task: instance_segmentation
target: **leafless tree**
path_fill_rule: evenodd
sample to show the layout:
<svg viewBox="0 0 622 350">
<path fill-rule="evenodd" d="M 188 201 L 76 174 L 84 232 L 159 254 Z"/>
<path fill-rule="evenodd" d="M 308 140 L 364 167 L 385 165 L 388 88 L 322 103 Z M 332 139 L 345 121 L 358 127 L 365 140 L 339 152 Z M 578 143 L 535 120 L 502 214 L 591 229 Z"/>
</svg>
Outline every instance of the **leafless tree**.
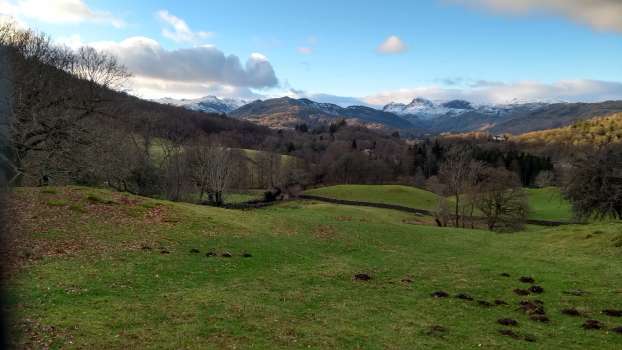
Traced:
<svg viewBox="0 0 622 350">
<path fill-rule="evenodd" d="M 121 90 L 125 88 L 125 84 L 130 75 L 114 56 L 98 51 L 91 47 L 80 47 L 74 55 L 70 65 L 69 72 L 77 78 L 94 83 L 102 87 L 108 88 L 116 90 Z"/>
<path fill-rule="evenodd" d="M 10 76 L 1 78 L 8 79 L 13 83 L 12 112 L 9 117 L 10 163 L 13 170 L 12 183 L 19 183 L 27 170 L 23 166 L 26 159 L 32 152 L 42 152 L 49 155 L 67 157 L 71 144 L 88 142 L 88 132 L 81 123 L 85 119 L 110 112 L 114 104 L 106 103 L 110 94 L 108 88 L 114 88 L 129 76 L 127 71 L 110 56 L 100 54 L 92 49 L 82 49 L 77 54 L 66 48 L 55 46 L 47 36 L 28 30 L 22 30 L 11 24 L 2 24 L 0 28 L 0 44 L 8 48 L 10 61 L 13 68 Z"/>
<path fill-rule="evenodd" d="M 190 170 L 188 166 L 184 142 L 178 139 L 164 141 L 161 145 L 162 149 L 162 165 L 165 176 L 165 184 L 164 188 L 166 197 L 171 200 L 176 201 L 184 200 L 191 190 L 190 175 L 189 177 Z"/>
<path fill-rule="evenodd" d="M 473 160 L 469 153 L 463 150 L 457 150 L 450 154 L 440 168 L 438 176 L 439 181 L 443 186 L 441 194 L 445 196 L 451 196 L 454 201 L 454 208 L 453 213 L 455 226 L 458 228 L 463 220 L 462 210 L 464 205 L 469 203 L 463 201 L 463 197 L 467 195 L 470 189 L 476 184 L 479 173 L 483 167 L 483 163 Z"/>
<path fill-rule="evenodd" d="M 618 145 L 608 145 L 596 150 L 590 150 L 578 156 L 572 161 L 570 170 L 567 174 L 563 191 L 566 198 L 571 202 L 575 216 L 580 219 L 586 219 L 592 217 L 614 217 L 622 220 L 622 147 Z"/>
<path fill-rule="evenodd" d="M 486 168 L 482 173 L 482 177 L 473 198 L 476 207 L 483 215 L 489 230 L 495 230 L 501 224 L 516 229 L 521 228 L 527 217 L 529 210 L 527 196 L 517 175 L 502 168 Z"/>
<path fill-rule="evenodd" d="M 187 153 L 190 175 L 193 182 L 199 190 L 199 200 L 203 200 L 204 195 L 207 194 L 209 201 L 217 205 L 222 205 L 224 202 L 225 194 L 232 180 L 234 160 L 232 151 L 220 143 L 214 138 L 208 138 L 204 136 L 194 140 L 188 148 Z"/>
<path fill-rule="evenodd" d="M 536 186 L 537 186 L 541 188 L 552 186 L 556 185 L 555 184 L 555 175 L 553 171 L 542 171 L 536 176 L 535 181 Z"/>
<path fill-rule="evenodd" d="M 267 188 L 272 188 L 277 187 L 280 180 L 282 169 L 282 155 L 275 152 L 267 151 L 263 151 L 257 153 L 255 157 L 260 179 L 261 179 L 262 187 Z"/>
</svg>

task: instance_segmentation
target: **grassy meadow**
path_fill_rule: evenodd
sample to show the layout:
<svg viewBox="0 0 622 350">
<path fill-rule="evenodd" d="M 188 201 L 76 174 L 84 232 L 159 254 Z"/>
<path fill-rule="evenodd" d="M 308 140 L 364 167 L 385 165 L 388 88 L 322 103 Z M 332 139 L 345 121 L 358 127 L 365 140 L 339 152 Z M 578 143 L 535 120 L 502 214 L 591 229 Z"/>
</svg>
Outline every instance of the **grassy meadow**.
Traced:
<svg viewBox="0 0 622 350">
<path fill-rule="evenodd" d="M 572 209 L 570 203 L 563 198 L 559 189 L 554 187 L 546 187 L 548 188 L 530 189 L 526 189 L 529 201 L 530 209 L 531 211 L 530 218 L 539 220 L 562 221 L 571 221 L 573 217 Z"/>
<path fill-rule="evenodd" d="M 433 210 L 437 207 L 438 201 L 438 196 L 431 192 L 414 187 L 399 185 L 334 185 L 336 186 L 323 187 L 307 190 L 305 194 L 337 199 L 399 205 L 412 208 L 429 210 Z"/>
<path fill-rule="evenodd" d="M 293 348 L 386 349 L 398 348 L 453 349 L 618 349 L 622 347 L 622 335 L 612 330 L 622 326 L 622 318 L 604 315 L 601 310 L 622 308 L 622 224 L 610 223 L 534 229 L 527 232 L 507 234 L 420 225 L 421 218 L 401 212 L 371 208 L 342 206 L 310 201 L 284 203 L 260 210 L 240 211 L 161 201 L 84 187 L 18 188 L 13 195 L 13 217 L 20 220 L 9 246 L 13 269 L 9 293 L 15 320 L 14 334 L 21 336 L 16 345 L 27 348 L 100 349 L 136 348 L 157 349 L 289 349 Z M 518 302 L 542 300 L 549 323 L 539 322 L 519 310 Z M 528 288 L 534 284 L 543 287 L 543 293 L 520 297 L 512 290 Z M 581 326 L 588 318 L 603 322 L 602 330 L 586 330 Z M 512 328 L 496 323 L 504 317 L 519 322 Z M 561 310 L 575 307 L 581 316 L 562 315 Z M 459 292 L 473 296 L 473 301 L 454 298 Z M 535 283 L 520 283 L 520 276 L 534 277 Z M 448 298 L 430 297 L 436 291 L 448 292 Z M 371 280 L 355 280 L 355 274 L 367 274 Z M 504 301 L 508 305 L 495 305 L 494 300 Z M 503 336 L 499 330 L 514 331 Z"/>
<path fill-rule="evenodd" d="M 428 191 L 413 187 L 400 185 L 338 185 L 308 190 L 304 193 L 329 198 L 376 203 L 393 204 L 413 208 L 431 210 L 435 210 L 438 202 L 438 195 Z M 536 189 L 526 189 L 530 208 L 530 219 L 557 221 L 571 221 L 572 213 L 570 204 L 563 198 L 559 189 L 554 187 Z"/>
</svg>

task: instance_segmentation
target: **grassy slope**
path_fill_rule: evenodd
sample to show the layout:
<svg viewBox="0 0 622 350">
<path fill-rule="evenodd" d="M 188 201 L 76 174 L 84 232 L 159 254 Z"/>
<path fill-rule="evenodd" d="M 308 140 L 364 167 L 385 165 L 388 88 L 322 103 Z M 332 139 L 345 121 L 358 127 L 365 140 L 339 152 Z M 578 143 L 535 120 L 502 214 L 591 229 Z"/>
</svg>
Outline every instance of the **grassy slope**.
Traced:
<svg viewBox="0 0 622 350">
<path fill-rule="evenodd" d="M 413 208 L 433 210 L 437 207 L 438 196 L 431 192 L 412 187 L 397 185 L 338 185 L 334 186 L 318 188 L 306 191 L 306 194 L 338 199 L 378 203 L 395 204 Z"/>
<path fill-rule="evenodd" d="M 530 218 L 535 219 L 557 221 L 569 221 L 572 217 L 572 210 L 571 206 L 562 196 L 559 189 L 554 187 L 547 187 L 549 188 L 533 189 L 526 189 L 528 195 L 531 212 Z"/>
<path fill-rule="evenodd" d="M 535 349 L 614 349 L 622 347 L 622 335 L 600 331 L 585 331 L 580 326 L 584 319 L 560 315 L 560 308 L 574 306 L 610 326 L 622 326 L 622 320 L 599 314 L 603 308 L 619 308 L 622 304 L 622 224 L 563 227 L 511 235 L 413 225 L 416 217 L 394 211 L 306 202 L 292 203 L 255 211 L 237 211 L 148 200 L 97 190 L 79 188 L 61 189 L 49 194 L 37 189 L 22 189 L 17 192 L 17 210 L 23 218 L 19 238 L 10 245 L 18 254 L 32 258 L 11 285 L 12 304 L 19 320 L 31 319 L 21 329 L 27 335 L 37 334 L 56 347 L 101 349 L 116 348 L 413 348 L 447 349 L 472 348 Z M 546 292 L 536 297 L 544 301 L 551 324 L 534 323 L 515 309 L 520 298 L 512 293 L 513 288 L 526 287 L 516 280 L 521 275 L 533 275 Z M 512 306 L 485 308 L 457 299 L 433 299 L 428 294 L 440 289 L 453 293 L 465 292 L 484 300 L 504 299 Z M 515 331 L 536 336 L 536 344 L 498 335 L 497 319 L 510 316 L 521 322 Z M 428 335 L 426 329 L 437 324 L 449 329 L 445 335 Z M 351 276 L 362 271 L 373 275 L 370 282 L 353 282 Z M 208 250 L 233 252 L 233 258 L 205 257 Z M 564 295 L 562 291 L 579 288 L 590 293 L 580 297 Z M 245 250 L 253 254 L 249 259 L 239 256 Z M 512 278 L 500 277 L 500 272 L 509 272 Z M 408 275 L 414 283 L 399 282 Z M 201 254 L 189 253 L 192 248 L 200 249 Z M 171 253 L 160 254 L 160 247 Z M 107 199 L 119 204 L 104 204 Z"/>
<path fill-rule="evenodd" d="M 603 117 L 598 117 L 591 119 L 577 122 L 572 125 L 566 127 L 532 132 L 513 137 L 514 140 L 522 142 L 533 143 L 559 144 L 572 145 L 596 145 L 622 142 L 622 113 L 618 113 Z"/>
<path fill-rule="evenodd" d="M 264 195 L 264 191 L 260 190 L 247 190 L 247 191 L 231 193 L 227 193 L 225 197 L 225 202 L 230 204 L 246 202 L 254 200 L 258 200 L 262 199 Z"/>
<path fill-rule="evenodd" d="M 308 194 L 340 199 L 380 203 L 395 204 L 415 208 L 433 210 L 436 208 L 437 200 L 437 195 L 430 192 L 412 187 L 395 185 L 339 185 L 335 186 L 325 187 L 310 190 L 306 192 Z M 527 189 L 531 212 L 529 218 L 533 219 L 557 221 L 569 221 L 572 216 L 570 205 L 562 197 L 559 189 L 550 187 L 542 189 Z"/>
</svg>

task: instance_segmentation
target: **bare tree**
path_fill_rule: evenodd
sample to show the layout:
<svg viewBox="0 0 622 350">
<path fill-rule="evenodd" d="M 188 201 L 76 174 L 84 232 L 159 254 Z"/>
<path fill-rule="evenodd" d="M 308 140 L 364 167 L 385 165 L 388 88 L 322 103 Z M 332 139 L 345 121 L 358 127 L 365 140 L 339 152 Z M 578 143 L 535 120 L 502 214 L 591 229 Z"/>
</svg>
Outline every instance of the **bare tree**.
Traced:
<svg viewBox="0 0 622 350">
<path fill-rule="evenodd" d="M 118 90 L 122 90 L 130 75 L 125 68 L 118 61 L 114 56 L 98 51 L 91 47 L 81 47 L 74 55 L 69 68 L 69 72 L 76 77 L 96 84 L 102 87 Z"/>
<path fill-rule="evenodd" d="M 187 151 L 187 155 L 190 172 L 190 176 L 194 184 L 199 190 L 199 200 L 202 201 L 206 193 L 210 202 L 221 206 L 224 202 L 225 194 L 232 180 L 234 161 L 232 151 L 218 142 L 214 138 L 200 137 L 192 142 Z"/>
<path fill-rule="evenodd" d="M 573 160 L 563 190 L 565 197 L 571 202 L 575 216 L 580 219 L 586 219 L 593 216 L 601 218 L 612 216 L 618 219 L 622 219 L 622 147 L 609 145 L 597 150 L 589 151 Z"/>
<path fill-rule="evenodd" d="M 555 184 L 555 175 L 553 171 L 542 171 L 536 176 L 535 181 L 535 185 L 538 187 L 542 188 L 552 186 L 556 185 Z"/>
<path fill-rule="evenodd" d="M 263 151 L 258 153 L 257 153 L 255 158 L 259 172 L 259 176 L 261 180 L 262 187 L 267 188 L 272 188 L 277 187 L 280 180 L 282 164 L 282 156 L 277 153 L 269 151 Z"/>
<path fill-rule="evenodd" d="M 483 167 L 482 163 L 472 159 L 470 154 L 463 150 L 457 150 L 450 154 L 440 168 L 438 176 L 439 181 L 443 186 L 441 195 L 450 196 L 454 199 L 454 209 L 453 213 L 455 226 L 459 228 L 463 218 L 461 214 L 463 204 L 464 206 L 463 198 L 477 181 L 478 175 Z"/>
<path fill-rule="evenodd" d="M 19 183 L 27 170 L 23 166 L 26 159 L 32 152 L 42 152 L 50 156 L 69 157 L 70 144 L 89 142 L 88 133 L 81 123 L 85 119 L 110 112 L 112 104 L 108 103 L 109 89 L 115 87 L 128 77 L 128 72 L 111 57 L 98 53 L 92 49 L 83 49 L 77 54 L 67 49 L 53 45 L 47 36 L 27 30 L 22 30 L 11 24 L 0 25 L 0 44 L 8 48 L 10 64 L 14 67 L 10 76 L 1 78 L 8 79 L 13 83 L 12 112 L 9 117 L 10 163 L 13 170 L 12 183 Z"/>
<path fill-rule="evenodd" d="M 188 166 L 187 159 L 185 152 L 185 145 L 181 139 L 163 141 L 161 145 L 163 154 L 162 160 L 166 182 L 165 188 L 164 188 L 166 197 L 171 200 L 178 201 L 185 199 L 190 189 L 189 174 L 190 170 Z"/>
<path fill-rule="evenodd" d="M 486 168 L 482 174 L 482 178 L 473 196 L 473 200 L 476 207 L 483 215 L 489 230 L 495 230 L 500 224 L 517 229 L 521 227 L 526 219 L 529 211 L 527 196 L 517 175 L 502 168 Z"/>
</svg>

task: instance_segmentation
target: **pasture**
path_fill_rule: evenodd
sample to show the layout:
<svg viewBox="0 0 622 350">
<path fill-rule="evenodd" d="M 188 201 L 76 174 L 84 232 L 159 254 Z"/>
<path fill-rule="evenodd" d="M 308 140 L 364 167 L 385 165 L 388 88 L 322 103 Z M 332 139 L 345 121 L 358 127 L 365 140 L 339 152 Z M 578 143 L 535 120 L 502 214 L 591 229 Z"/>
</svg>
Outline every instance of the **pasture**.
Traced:
<svg viewBox="0 0 622 350">
<path fill-rule="evenodd" d="M 186 348 L 190 349 L 253 348 L 261 349 L 318 348 L 390 348 L 617 349 L 622 347 L 622 319 L 602 312 L 622 309 L 622 224 L 612 223 L 537 229 L 511 234 L 420 225 L 416 216 L 389 210 L 334 205 L 310 201 L 290 202 L 254 211 L 238 211 L 155 200 L 86 187 L 20 188 L 13 195 L 13 216 L 22 221 L 9 245 L 14 268 L 9 291 L 16 333 L 22 336 L 19 345 L 34 348 Z M 596 320 L 599 329 L 584 329 L 587 320 Z M 505 318 L 518 322 L 514 327 L 498 323 Z M 534 282 L 520 282 L 521 277 L 532 277 Z M 535 312 L 523 305 L 537 305 Z M 528 295 L 518 295 L 516 290 L 527 291 Z M 578 315 L 567 315 L 573 309 Z"/>
</svg>

